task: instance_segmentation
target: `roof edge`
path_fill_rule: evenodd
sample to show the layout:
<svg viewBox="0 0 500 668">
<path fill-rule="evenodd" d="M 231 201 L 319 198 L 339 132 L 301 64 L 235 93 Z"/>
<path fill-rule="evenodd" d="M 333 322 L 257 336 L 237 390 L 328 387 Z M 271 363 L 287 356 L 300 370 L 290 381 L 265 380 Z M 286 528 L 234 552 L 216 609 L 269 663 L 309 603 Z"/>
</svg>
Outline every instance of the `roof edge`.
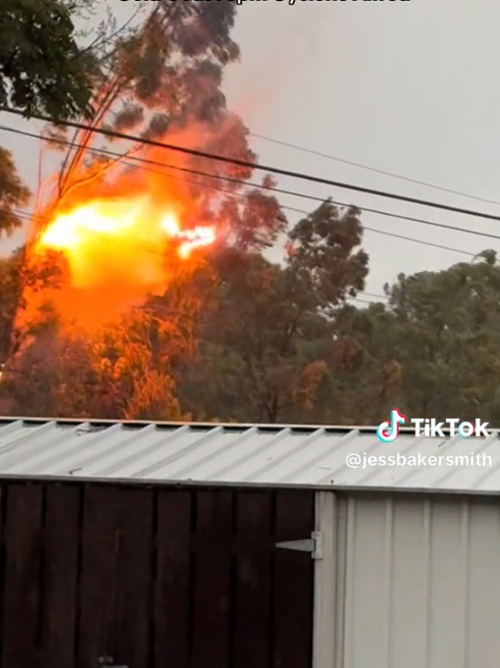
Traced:
<svg viewBox="0 0 500 668">
<path fill-rule="evenodd" d="M 58 426 L 74 426 L 86 424 L 94 428 L 105 428 L 120 424 L 127 428 L 134 429 L 140 429 L 152 425 L 167 429 L 179 428 L 188 426 L 196 430 L 202 430 L 220 428 L 237 431 L 256 429 L 260 431 L 280 431 L 288 429 L 298 432 L 311 432 L 323 429 L 326 433 L 342 433 L 359 432 L 359 434 L 375 434 L 378 426 L 370 425 L 336 425 L 314 424 L 258 423 L 210 422 L 182 421 L 127 420 L 98 419 L 88 418 L 29 417 L 24 416 L 0 416 L 0 426 L 20 422 L 24 425 L 39 425 L 54 423 Z M 411 426 L 400 426 L 400 434 L 415 435 L 415 428 Z M 490 433 L 495 433 L 500 437 L 500 429 L 490 429 Z M 442 428 L 443 435 L 450 436 L 450 430 Z"/>
</svg>

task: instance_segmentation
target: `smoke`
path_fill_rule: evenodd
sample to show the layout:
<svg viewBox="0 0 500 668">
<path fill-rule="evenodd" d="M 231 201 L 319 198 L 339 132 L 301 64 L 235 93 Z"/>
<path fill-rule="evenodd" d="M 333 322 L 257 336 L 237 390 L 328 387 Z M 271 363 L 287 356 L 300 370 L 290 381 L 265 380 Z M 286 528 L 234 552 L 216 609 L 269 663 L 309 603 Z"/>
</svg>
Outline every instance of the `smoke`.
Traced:
<svg viewBox="0 0 500 668">
<path fill-rule="evenodd" d="M 247 4 L 240 13 L 235 31 L 235 39 L 241 46 L 243 65 L 235 64 L 228 67 L 224 87 L 232 108 L 245 118 L 247 124 L 263 133 L 269 132 L 275 127 L 277 118 L 282 114 L 286 114 L 301 82 L 306 78 L 309 59 L 314 50 L 322 22 L 318 20 L 317 7 L 312 13 L 307 2 L 293 7 L 272 1 L 265 6 L 265 22 L 262 17 L 263 11 L 258 4 Z"/>
</svg>

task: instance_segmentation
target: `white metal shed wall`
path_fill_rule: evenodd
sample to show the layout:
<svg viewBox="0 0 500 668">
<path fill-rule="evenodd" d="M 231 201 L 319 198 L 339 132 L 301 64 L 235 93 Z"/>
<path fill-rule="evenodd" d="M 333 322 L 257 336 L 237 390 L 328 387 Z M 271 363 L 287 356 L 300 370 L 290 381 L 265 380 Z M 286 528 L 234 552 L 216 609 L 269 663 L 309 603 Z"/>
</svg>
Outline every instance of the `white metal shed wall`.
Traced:
<svg viewBox="0 0 500 668">
<path fill-rule="evenodd" d="M 316 579 L 315 668 L 448 668 L 455 665 L 464 668 L 497 668 L 500 656 L 500 502 L 494 498 L 470 499 L 416 496 L 356 497 L 335 500 L 333 494 L 325 492 L 318 494 L 317 529 L 321 529 L 326 539 L 323 559 L 317 562 Z"/>
</svg>

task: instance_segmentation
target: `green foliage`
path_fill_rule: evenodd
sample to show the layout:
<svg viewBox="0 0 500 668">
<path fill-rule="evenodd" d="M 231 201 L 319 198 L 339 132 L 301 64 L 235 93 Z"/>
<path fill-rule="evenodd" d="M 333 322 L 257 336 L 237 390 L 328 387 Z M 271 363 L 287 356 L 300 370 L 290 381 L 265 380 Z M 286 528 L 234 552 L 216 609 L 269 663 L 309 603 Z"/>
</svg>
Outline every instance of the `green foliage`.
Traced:
<svg viewBox="0 0 500 668">
<path fill-rule="evenodd" d="M 290 256 L 283 266 L 271 263 L 258 252 L 238 249 L 231 246 L 219 247 L 197 272 L 180 277 L 162 297 L 157 297 L 125 316 L 122 322 L 91 335 L 59 328 L 55 314 L 47 308 L 32 321 L 7 364 L 0 390 L 9 397 L 11 413 L 109 418 L 222 420 L 227 421 L 350 424 L 374 424 L 386 418 L 389 408 L 396 406 L 410 416 L 480 418 L 495 425 L 500 421 L 500 267 L 494 254 L 487 251 L 471 263 L 461 263 L 442 271 L 399 276 L 392 286 L 386 286 L 387 302 L 360 309 L 347 302 L 363 286 L 368 260 L 359 247 L 361 228 L 356 215 L 323 205 L 291 230 Z M 26 273 L 18 255 L 0 262 L 0 339 L 4 352 L 17 331 L 12 321 L 22 299 L 20 288 L 23 281 L 37 290 L 57 279 L 49 262 L 45 269 Z M 335 231 L 323 238 L 308 228 L 312 220 L 320 230 L 325 219 Z"/>
<path fill-rule="evenodd" d="M 336 348 L 340 345 L 357 352 L 355 368 L 338 370 L 332 388 L 341 417 L 349 422 L 376 423 L 385 418 L 389 409 L 397 405 L 409 417 L 434 417 L 438 419 L 453 416 L 463 419 L 481 418 L 494 424 L 499 423 L 500 325 L 500 269 L 494 251 L 485 251 L 473 263 L 460 263 L 440 272 L 422 272 L 412 276 L 400 275 L 392 286 L 386 286 L 388 304 L 375 304 L 367 309 L 347 308 L 338 322 L 339 330 Z"/>
<path fill-rule="evenodd" d="M 478 262 L 458 264 L 443 272 L 424 272 L 411 277 L 400 276 L 390 292 L 389 313 L 390 336 L 397 345 L 397 357 L 404 369 L 401 389 L 404 400 L 403 408 L 414 414 L 445 416 L 457 414 L 465 419 L 488 415 L 492 419 L 498 412 L 498 379 L 500 368 L 500 268 L 491 252 L 486 252 Z"/>
<path fill-rule="evenodd" d="M 89 106 L 91 91 L 85 54 L 82 56 L 75 39 L 71 8 L 62 0 L 2 0 L 0 15 L 0 105 L 13 107 L 20 110 L 28 117 L 39 114 L 61 119 L 72 118 L 82 115 L 88 116 L 91 110 Z"/>
<path fill-rule="evenodd" d="M 181 397 L 184 407 L 200 417 L 235 418 L 242 421 L 269 421 L 344 424 L 375 424 L 386 418 L 390 408 L 398 406 L 407 416 L 480 418 L 496 426 L 500 421 L 500 267 L 493 251 L 484 251 L 473 263 L 460 263 L 440 272 L 424 272 L 411 276 L 401 275 L 392 286 L 385 286 L 389 301 L 361 309 L 341 303 L 325 317 L 325 285 L 321 271 L 310 272 L 303 263 L 311 254 L 306 233 L 304 246 L 295 249 L 295 276 L 306 276 L 310 289 L 311 308 L 294 322 L 300 291 L 280 292 L 280 280 L 288 271 L 254 259 L 252 269 L 239 260 L 237 273 L 238 297 L 230 301 L 223 299 L 212 331 L 204 331 L 198 364 L 191 369 L 181 385 Z M 351 289 L 338 274 L 335 281 L 349 293 Z M 289 345 L 286 356 L 276 353 L 285 342 Z M 285 325 L 295 322 L 298 326 L 292 335 Z M 298 230 L 305 229 L 303 220 L 291 235 L 295 239 Z M 350 285 L 362 285 L 353 275 Z M 351 257 L 351 267 L 356 267 L 356 257 Z M 331 310 L 334 293 L 327 301 Z"/>
<path fill-rule="evenodd" d="M 361 226 L 356 210 L 342 212 L 328 201 L 293 228 L 289 235 L 290 254 L 284 266 L 274 265 L 258 254 L 230 251 L 218 259 L 220 278 L 218 293 L 219 308 L 208 318 L 202 334 L 203 352 L 197 364 L 188 370 L 181 384 L 181 399 L 192 414 L 207 415 L 207 409 L 221 418 L 275 423 L 283 418 L 298 422 L 297 416 L 313 410 L 317 395 L 328 370 L 326 361 L 335 331 L 335 315 L 345 298 L 363 288 L 368 258 L 364 252 L 356 249 L 361 241 Z M 201 393 L 207 379 L 211 388 L 211 400 Z"/>
<path fill-rule="evenodd" d="M 26 205 L 29 201 L 31 194 L 29 190 L 18 175 L 10 152 L 0 147 L 0 239 L 3 233 L 9 235 L 16 229 L 22 225 L 22 220 L 18 214 L 17 209 Z"/>
</svg>

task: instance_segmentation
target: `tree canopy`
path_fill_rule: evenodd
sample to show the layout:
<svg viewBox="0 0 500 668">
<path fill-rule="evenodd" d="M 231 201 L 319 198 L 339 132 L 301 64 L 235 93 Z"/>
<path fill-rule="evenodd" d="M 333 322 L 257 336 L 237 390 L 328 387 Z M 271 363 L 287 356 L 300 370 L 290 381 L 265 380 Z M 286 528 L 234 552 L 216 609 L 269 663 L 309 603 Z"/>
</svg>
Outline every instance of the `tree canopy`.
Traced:
<svg viewBox="0 0 500 668">
<path fill-rule="evenodd" d="M 90 129 L 70 133 L 54 123 L 43 130 L 48 146 L 60 152 L 61 168 L 36 200 L 42 202 L 34 220 L 43 225 L 57 207 L 69 207 L 83 199 L 132 191 L 174 192 L 188 202 L 187 223 L 215 222 L 218 241 L 186 265 L 180 265 L 166 246 L 158 251 L 170 274 L 163 290 L 144 294 L 113 320 L 87 330 L 77 321 L 64 321 L 54 296 L 63 292 L 69 280 L 64 258 L 56 253 L 31 262 L 30 243 L 11 256 L 0 258 L 0 410 L 9 414 L 90 418 L 353 424 L 378 424 L 395 405 L 410 416 L 480 418 L 494 424 L 500 419 L 497 378 L 500 368 L 500 264 L 494 251 L 487 250 L 470 263 L 459 263 L 441 271 L 402 275 L 384 289 L 386 298 L 364 309 L 354 300 L 364 289 L 370 261 L 363 247 L 363 221 L 357 207 L 338 207 L 329 199 L 292 225 L 286 220 L 270 176 L 251 183 L 252 169 L 191 157 L 165 164 L 165 155 L 136 141 L 119 151 L 115 142 L 98 137 L 91 129 L 101 127 L 162 139 L 256 163 L 244 121 L 228 107 L 222 88 L 224 68 L 240 56 L 231 34 L 237 8 L 234 3 L 160 3 L 135 27 L 121 31 L 106 23 L 86 57 L 79 60 L 69 3 L 52 0 L 5 0 L 8 11 L 0 13 L 0 96 L 28 112 L 42 108 L 53 116 L 83 114 L 90 103 Z M 17 173 L 11 155 L 0 148 L 0 236 L 21 225 L 20 209 L 31 195 Z M 58 61 L 53 77 L 70 77 L 54 96 L 45 76 L 52 57 Z M 268 250 L 279 245 L 284 242 L 286 251 L 280 261 L 270 262 Z M 18 31 L 17 47 L 2 41 L 1 34 Z M 46 44 L 48 56 L 39 63 L 30 62 Z M 82 83 L 91 82 L 88 97 Z M 23 72 L 30 72 L 30 87 Z"/>
<path fill-rule="evenodd" d="M 28 204 L 31 197 L 31 193 L 17 172 L 13 159 L 12 154 L 0 146 L 0 239 L 2 235 L 9 235 L 16 229 L 22 225 L 22 219 L 19 214 L 21 208 Z"/>
<path fill-rule="evenodd" d="M 61 119 L 73 118 L 90 113 L 91 88 L 86 53 L 79 47 L 75 36 L 74 15 L 71 4 L 61 0 L 2 0 L 0 15 L 0 106 L 8 106 L 21 110 L 26 117 L 39 114 Z"/>
<path fill-rule="evenodd" d="M 188 278 L 167 296 L 145 305 L 112 327 L 105 328 L 92 337 L 60 330 L 50 310 L 40 314 L 19 352 L 10 359 L 8 372 L 0 386 L 14 414 L 116 418 L 220 420 L 224 421 L 353 424 L 373 424 L 385 419 L 390 408 L 397 405 L 408 416 L 480 418 L 496 425 L 499 414 L 497 375 L 500 363 L 500 265 L 490 253 L 473 263 L 460 263 L 441 271 L 399 277 L 387 290 L 387 299 L 361 309 L 348 298 L 362 288 L 367 271 L 367 257 L 357 244 L 362 229 L 355 211 L 337 211 L 328 202 L 319 209 L 339 229 L 337 254 L 345 258 L 344 271 L 321 292 L 310 281 L 326 267 L 320 257 L 309 263 L 302 243 L 294 241 L 295 251 L 284 264 L 271 264 L 260 252 L 229 248 L 214 250 L 209 274 L 203 280 Z M 9 289 L 2 295 L 2 332 L 10 331 L 16 272 L 15 260 L 4 260 L 2 281 L 11 261 Z M 293 238 L 305 221 L 300 221 L 290 233 Z M 341 235 L 343 226 L 353 228 L 349 234 Z M 304 220 L 319 220 L 317 211 Z"/>
</svg>

